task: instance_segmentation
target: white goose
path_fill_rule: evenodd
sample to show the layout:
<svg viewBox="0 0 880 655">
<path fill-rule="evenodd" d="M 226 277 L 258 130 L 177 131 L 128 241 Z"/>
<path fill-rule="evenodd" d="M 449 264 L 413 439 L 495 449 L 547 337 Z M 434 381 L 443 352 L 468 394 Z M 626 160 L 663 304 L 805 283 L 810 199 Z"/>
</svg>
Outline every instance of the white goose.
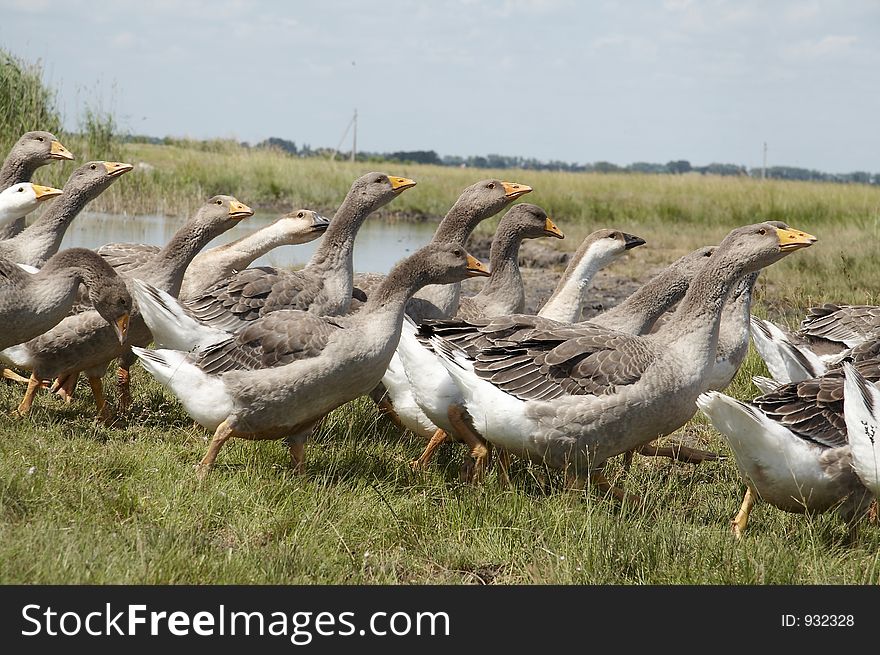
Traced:
<svg viewBox="0 0 880 655">
<path fill-rule="evenodd" d="M 843 366 L 845 376 L 844 397 L 844 414 L 848 440 L 852 455 L 852 466 L 861 481 L 876 498 L 880 499 L 880 391 L 874 383 L 869 382 L 858 370 L 856 366 L 846 362 Z"/>
<path fill-rule="evenodd" d="M 849 465 L 855 465 L 856 452 L 851 452 L 851 436 L 859 437 L 848 429 L 847 421 L 865 417 L 865 411 L 852 410 L 848 420 L 845 416 L 845 398 L 848 393 L 850 405 L 857 405 L 860 397 L 852 392 L 861 389 L 866 399 L 873 395 L 869 388 L 880 376 L 880 361 L 874 348 L 863 348 L 841 367 L 831 369 L 826 375 L 779 386 L 745 404 L 721 394 L 707 394 L 697 402 L 719 431 L 727 437 L 748 486 L 741 507 L 733 523 L 734 534 L 739 537 L 744 532 L 749 514 L 758 496 L 787 511 L 826 511 L 841 502 L 841 514 L 848 520 L 856 518 L 864 508 L 862 494 L 850 495 L 859 489 Z"/>
<path fill-rule="evenodd" d="M 425 467 L 436 449 L 452 434 L 467 444 L 474 461 L 473 474 L 479 478 L 485 470 L 489 452 L 484 442 L 470 430 L 463 412 L 463 399 L 457 386 L 436 354 L 418 342 L 415 325 L 408 323 L 403 330 L 397 352 L 400 357 L 415 403 L 427 419 L 437 427 L 423 453 L 412 465 L 417 469 Z M 582 309 L 584 292 L 597 271 L 620 257 L 629 250 L 645 243 L 643 239 L 617 230 L 604 229 L 588 234 L 572 257 L 553 294 L 537 314 L 549 324 L 563 321 L 569 323 L 578 318 Z"/>
<path fill-rule="evenodd" d="M 60 195 L 64 192 L 60 189 L 26 182 L 22 182 L 3 189 L 0 193 L 0 228 L 13 223 L 36 209 L 40 203 Z"/>
<path fill-rule="evenodd" d="M 696 411 L 695 402 L 714 369 L 722 309 L 735 281 L 815 242 L 815 237 L 761 223 L 731 230 L 690 285 L 675 314 L 656 333 L 634 336 L 588 324 L 534 330 L 527 340 L 512 345 L 499 338 L 497 345 L 469 350 L 466 343 L 491 334 L 494 326 L 475 322 L 470 330 L 465 324 L 456 339 L 433 335 L 431 325 L 421 326 L 461 390 L 473 426 L 482 437 L 514 453 L 566 470 L 582 480 L 587 475 L 602 487 L 610 488 L 601 471 L 607 458 L 634 449 L 682 426 Z M 622 491 L 611 489 L 620 498 Z"/>
<path fill-rule="evenodd" d="M 492 275 L 478 294 L 458 300 L 456 315 L 478 316 L 485 314 L 510 313 L 522 311 L 525 304 L 525 293 L 518 263 L 518 254 L 523 239 L 546 237 L 563 238 L 563 235 L 543 209 L 531 203 L 519 203 L 508 210 L 500 221 L 494 235 L 490 255 L 490 268 Z M 429 447 L 436 447 L 446 436 L 425 414 L 417 404 L 400 353 L 396 352 L 392 359 L 379 387 L 370 395 L 374 397 L 383 396 L 378 406 L 402 427 L 431 440 Z M 413 338 L 415 329 L 408 316 L 403 329 L 404 338 Z M 438 373 L 443 376 L 447 375 L 442 365 L 437 362 Z M 420 468 L 421 458 L 413 463 L 413 468 Z M 428 370 L 417 373 L 431 375 Z"/>
<path fill-rule="evenodd" d="M 754 381 L 764 391 L 780 385 L 825 375 L 831 367 L 839 365 L 852 350 L 874 341 L 880 336 L 880 307 L 865 305 L 839 305 L 827 303 L 823 305 L 809 308 L 797 331 L 790 333 L 767 320 L 753 319 L 752 338 L 756 348 L 767 366 L 773 381 L 760 378 Z"/>
<path fill-rule="evenodd" d="M 486 268 L 457 245 L 431 243 L 396 265 L 358 313 L 340 317 L 321 317 L 299 310 L 278 310 L 256 320 L 229 340 L 199 353 L 133 348 L 145 367 L 180 399 L 192 417 L 215 432 L 214 439 L 199 469 L 200 476 L 206 475 L 224 442 L 233 436 L 251 439 L 278 439 L 290 435 L 289 449 L 295 469 L 301 471 L 304 464 L 304 443 L 316 422 L 333 409 L 369 391 L 378 383 L 392 356 L 403 319 L 405 304 L 415 291 L 428 284 L 453 283 L 474 275 L 488 275 Z M 135 284 L 133 290 L 139 304 L 150 304 L 157 295 L 148 285 Z"/>
</svg>

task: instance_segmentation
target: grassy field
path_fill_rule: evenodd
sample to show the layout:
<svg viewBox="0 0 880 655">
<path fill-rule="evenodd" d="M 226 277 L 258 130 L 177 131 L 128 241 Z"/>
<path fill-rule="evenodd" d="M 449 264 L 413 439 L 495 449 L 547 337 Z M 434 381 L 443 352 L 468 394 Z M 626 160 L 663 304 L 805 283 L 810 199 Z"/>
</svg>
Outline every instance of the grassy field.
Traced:
<svg viewBox="0 0 880 655">
<path fill-rule="evenodd" d="M 0 583 L 430 583 L 773 584 L 880 584 L 880 526 L 866 522 L 852 535 L 835 515 L 801 516 L 758 505 L 743 542 L 733 541 L 728 526 L 744 491 L 733 460 L 695 466 L 639 457 L 621 483 L 644 499 L 640 506 L 622 506 L 594 491 L 579 493 L 565 490 L 557 473 L 516 462 L 512 489 L 501 488 L 493 476 L 481 487 L 458 482 L 459 448 L 448 446 L 428 473 L 416 475 L 407 466 L 425 444 L 379 417 L 369 402 L 357 401 L 334 412 L 308 450 L 307 475 L 297 478 L 287 467 L 287 451 L 279 442 L 230 441 L 205 485 L 196 485 L 192 468 L 206 450 L 205 432 L 195 429 L 176 401 L 138 367 L 134 381 L 135 405 L 126 427 L 111 429 L 93 423 L 93 404 L 84 384 L 69 407 L 43 393 L 27 419 L 0 418 Z M 599 227 L 617 227 L 643 236 L 649 243 L 613 267 L 617 273 L 643 280 L 645 272 L 699 245 L 718 242 L 732 226 L 773 218 L 818 235 L 819 243 L 776 264 L 762 275 L 755 311 L 793 326 L 807 304 L 825 301 L 875 302 L 880 281 L 876 242 L 880 212 L 880 188 L 717 178 L 481 171 L 398 165 L 359 165 L 303 160 L 235 148 L 213 151 L 126 144 L 117 159 L 151 164 L 124 177 L 94 204 L 107 211 L 185 213 L 212 193 L 226 192 L 254 206 L 335 208 L 354 176 L 373 168 L 416 179 L 420 183 L 387 208 L 408 218 L 442 216 L 464 186 L 491 175 L 531 185 L 536 190 L 524 199 L 545 206 L 568 236 L 555 246 L 572 251 L 584 234 Z M 729 455 L 724 440 L 699 415 L 683 428 L 689 439 Z M 728 392 L 743 399 L 756 395 L 749 377 L 766 371 L 753 352 Z M 8 412 L 24 391 L 19 385 L 1 384 L 0 403 Z M 39 181 L 59 183 L 67 176 L 58 165 L 40 170 Z M 618 462 L 611 464 L 611 476 L 623 476 Z"/>
<path fill-rule="evenodd" d="M 864 185 L 847 185 L 691 175 L 591 174 L 517 170 L 480 170 L 393 163 L 356 163 L 292 157 L 273 150 L 249 149 L 227 142 L 197 142 L 188 147 L 113 142 L 111 147 L 97 150 L 85 140 L 69 141 L 78 161 L 40 168 L 36 180 L 61 186 L 75 166 L 92 158 L 123 160 L 137 166 L 89 205 L 91 209 L 127 214 L 152 213 L 186 216 L 213 194 L 228 193 L 255 207 L 282 212 L 307 206 L 331 215 L 355 178 L 372 169 L 416 179 L 418 185 L 376 213 L 386 220 L 440 220 L 464 188 L 483 178 L 495 177 L 530 185 L 534 190 L 523 199 L 543 206 L 569 236 L 554 247 L 572 251 L 587 233 L 602 226 L 623 229 L 647 238 L 649 246 L 638 250 L 620 270 L 635 276 L 646 266 L 663 264 L 698 246 L 716 243 L 733 227 L 762 220 L 781 220 L 819 237 L 820 245 L 774 266 L 762 276 L 762 288 L 773 310 L 794 321 L 804 306 L 829 299 L 844 302 L 875 302 L 880 283 L 875 243 L 880 235 L 880 188 Z M 477 231 L 490 233 L 497 223 L 498 216 L 480 225 Z"/>
<path fill-rule="evenodd" d="M 0 446 L 0 580 L 4 583 L 419 583 L 766 584 L 875 584 L 880 582 L 880 527 L 866 523 L 852 536 L 835 516 L 801 517 L 759 504 L 742 543 L 732 540 L 728 524 L 741 499 L 742 487 L 732 460 L 695 466 L 639 457 L 622 483 L 644 497 L 642 506 L 621 506 L 593 491 L 585 494 L 565 490 L 558 475 L 520 462 L 515 465 L 513 489 L 502 489 L 493 476 L 480 488 L 458 482 L 459 450 L 452 446 L 443 451 L 431 472 L 411 474 L 407 462 L 417 456 L 423 443 L 399 432 L 362 401 L 337 410 L 308 450 L 308 474 L 297 478 L 287 467 L 287 452 L 279 442 L 230 441 L 204 487 L 194 482 L 193 465 L 205 452 L 204 432 L 194 429 L 177 404 L 141 371 L 136 380 L 136 404 L 126 429 L 110 429 L 93 424 L 88 399 L 66 407 L 45 397 L 24 421 L 0 418 L 4 436 Z M 721 438 L 697 417 L 686 428 L 692 439 L 729 453 Z M 735 384 L 741 396 L 757 362 L 751 358 Z M 21 389 L 4 385 L 3 401 L 10 408 Z"/>
</svg>

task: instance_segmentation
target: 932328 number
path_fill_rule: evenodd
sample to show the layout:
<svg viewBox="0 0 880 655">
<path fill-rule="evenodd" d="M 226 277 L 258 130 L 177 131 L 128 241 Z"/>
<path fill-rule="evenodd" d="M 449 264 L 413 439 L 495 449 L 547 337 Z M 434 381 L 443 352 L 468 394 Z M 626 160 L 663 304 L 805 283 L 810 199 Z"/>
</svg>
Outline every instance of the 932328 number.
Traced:
<svg viewBox="0 0 880 655">
<path fill-rule="evenodd" d="M 854 616 L 845 614 L 807 614 L 803 616 L 803 625 L 806 627 L 850 627 L 854 625 Z"/>
</svg>

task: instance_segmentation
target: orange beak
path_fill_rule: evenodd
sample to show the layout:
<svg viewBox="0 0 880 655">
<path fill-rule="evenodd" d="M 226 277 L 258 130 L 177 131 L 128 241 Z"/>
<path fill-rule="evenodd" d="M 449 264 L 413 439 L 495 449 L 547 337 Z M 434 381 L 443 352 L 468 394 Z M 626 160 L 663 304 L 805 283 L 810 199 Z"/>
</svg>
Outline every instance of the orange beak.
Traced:
<svg viewBox="0 0 880 655">
<path fill-rule="evenodd" d="M 564 238 L 564 235 L 549 217 L 546 220 L 546 222 L 544 230 L 547 235 L 562 239 Z"/>
<path fill-rule="evenodd" d="M 395 193 L 399 193 L 416 185 L 415 181 L 407 178 L 399 177 L 389 176 L 390 184 L 391 182 L 392 189 Z"/>
<path fill-rule="evenodd" d="M 253 215 L 255 213 L 251 208 L 237 200 L 231 200 L 229 208 L 229 217 L 240 220 Z"/>
<path fill-rule="evenodd" d="M 486 276 L 490 276 L 489 270 L 478 260 L 469 254 L 467 256 L 467 265 L 468 277 Z"/>
<path fill-rule="evenodd" d="M 532 188 L 526 185 L 508 182 L 502 182 L 502 185 L 505 192 L 505 196 L 507 199 L 512 200 L 532 191 Z"/>
<path fill-rule="evenodd" d="M 133 170 L 133 165 L 127 163 L 117 162 L 105 162 L 102 162 L 109 176 L 114 177 L 120 176 L 132 170 Z"/>
<path fill-rule="evenodd" d="M 43 201 L 60 195 L 64 192 L 60 189 L 36 184 L 32 184 L 32 187 L 35 193 L 35 196 L 38 201 Z"/>
<path fill-rule="evenodd" d="M 53 140 L 50 145 L 50 158 L 62 160 L 74 160 L 74 155 L 68 150 L 57 140 Z"/>
</svg>

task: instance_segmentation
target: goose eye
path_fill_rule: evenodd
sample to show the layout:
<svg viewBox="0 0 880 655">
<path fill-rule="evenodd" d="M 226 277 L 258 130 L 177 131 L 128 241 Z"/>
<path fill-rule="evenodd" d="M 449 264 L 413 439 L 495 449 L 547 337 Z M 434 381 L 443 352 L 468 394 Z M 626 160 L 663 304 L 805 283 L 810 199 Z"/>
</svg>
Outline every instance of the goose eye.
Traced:
<svg viewBox="0 0 880 655">
<path fill-rule="evenodd" d="M 489 183 L 487 186 L 488 189 L 493 189 L 495 188 L 495 184 L 492 182 L 493 183 Z"/>
<path fill-rule="evenodd" d="M 619 235 L 615 231 L 608 236 L 608 238 L 613 239 L 617 239 Z"/>
<path fill-rule="evenodd" d="M 222 201 L 221 200 L 217 200 L 215 203 L 215 204 L 220 205 L 222 205 Z"/>
<path fill-rule="evenodd" d="M 18 190 L 18 192 L 23 192 L 25 191 L 24 187 L 19 187 Z"/>
<path fill-rule="evenodd" d="M 766 230 L 763 228 L 762 228 L 758 230 L 758 234 L 762 235 L 766 234 Z"/>
<path fill-rule="evenodd" d="M 42 137 L 37 137 L 38 141 L 43 142 L 44 140 L 44 138 Z"/>
<path fill-rule="evenodd" d="M 304 215 L 303 212 L 299 212 L 297 215 L 297 217 L 301 218 L 305 216 Z"/>
<path fill-rule="evenodd" d="M 90 167 L 91 170 L 96 170 L 96 168 L 97 168 L 95 164 L 92 164 Z"/>
<path fill-rule="evenodd" d="M 384 181 L 382 177 L 377 177 L 375 181 L 378 183 L 380 183 Z"/>
</svg>

